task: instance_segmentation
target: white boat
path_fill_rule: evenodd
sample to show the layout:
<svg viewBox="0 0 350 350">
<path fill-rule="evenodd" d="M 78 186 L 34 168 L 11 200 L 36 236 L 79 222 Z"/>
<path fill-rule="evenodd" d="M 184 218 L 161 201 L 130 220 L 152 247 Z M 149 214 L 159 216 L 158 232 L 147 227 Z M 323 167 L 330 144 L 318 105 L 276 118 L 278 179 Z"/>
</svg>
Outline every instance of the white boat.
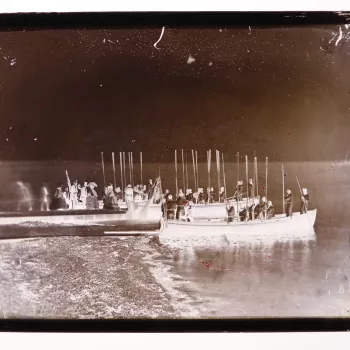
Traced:
<svg viewBox="0 0 350 350">
<path fill-rule="evenodd" d="M 162 218 L 161 208 L 156 206 L 151 206 L 149 202 L 142 205 L 138 205 L 135 203 L 131 203 L 123 209 L 115 210 L 106 210 L 102 209 L 92 210 L 81 209 L 69 210 L 63 210 L 15 212 L 0 212 L 0 227 L 4 225 L 21 225 L 30 224 L 31 227 L 36 224 L 48 226 L 51 225 L 70 225 L 87 226 L 97 224 L 113 223 L 117 226 L 134 225 L 131 223 L 140 221 L 145 222 L 157 222 L 159 223 Z"/>
<path fill-rule="evenodd" d="M 191 222 L 179 221 L 168 221 L 166 229 L 160 233 L 160 237 L 169 237 L 184 238 L 194 236 L 194 237 L 223 235 L 236 237 L 238 239 L 243 239 L 250 237 L 306 237 L 315 235 L 314 226 L 316 219 L 317 209 L 309 210 L 307 214 L 293 213 L 292 219 L 282 214 L 278 215 L 274 218 L 269 220 L 257 220 L 245 222 L 233 222 L 229 223 L 219 219 L 215 220 L 196 220 Z"/>
</svg>

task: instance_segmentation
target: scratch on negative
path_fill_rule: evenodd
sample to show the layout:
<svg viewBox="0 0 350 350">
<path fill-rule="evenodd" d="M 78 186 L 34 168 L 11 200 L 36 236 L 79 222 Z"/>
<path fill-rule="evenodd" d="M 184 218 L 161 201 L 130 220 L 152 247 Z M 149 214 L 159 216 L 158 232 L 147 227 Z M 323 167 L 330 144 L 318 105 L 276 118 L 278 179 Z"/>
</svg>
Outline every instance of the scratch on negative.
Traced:
<svg viewBox="0 0 350 350">
<path fill-rule="evenodd" d="M 162 31 L 160 36 L 158 40 L 154 45 L 155 48 L 159 50 L 159 47 L 158 49 L 157 45 L 161 40 L 164 33 L 165 27 L 162 27 Z"/>
<path fill-rule="evenodd" d="M 340 26 L 339 29 L 339 36 L 335 44 L 336 47 L 342 38 L 342 30 Z"/>
</svg>

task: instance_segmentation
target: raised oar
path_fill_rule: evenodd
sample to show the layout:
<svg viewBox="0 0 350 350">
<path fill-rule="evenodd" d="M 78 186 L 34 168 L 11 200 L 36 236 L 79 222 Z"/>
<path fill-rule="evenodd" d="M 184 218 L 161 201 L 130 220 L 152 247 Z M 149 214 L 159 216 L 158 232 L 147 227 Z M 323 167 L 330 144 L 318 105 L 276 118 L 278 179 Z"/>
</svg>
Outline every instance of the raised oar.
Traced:
<svg viewBox="0 0 350 350">
<path fill-rule="evenodd" d="M 101 153 L 101 157 L 102 167 L 103 176 L 104 184 L 104 188 L 106 183 L 105 176 L 105 171 L 104 160 L 104 156 L 102 151 Z"/>
<path fill-rule="evenodd" d="M 178 195 L 178 174 L 177 159 L 177 150 L 175 150 L 175 181 L 176 193 L 174 198 L 176 199 Z"/>
<path fill-rule="evenodd" d="M 209 192 L 210 190 L 210 178 L 211 162 L 211 151 L 210 149 L 207 153 L 208 171 L 208 182 Z M 208 197 L 208 202 L 209 204 L 210 197 L 210 193 L 207 193 Z"/>
<path fill-rule="evenodd" d="M 131 154 L 132 153 L 128 152 L 128 156 L 129 176 L 130 185 L 132 184 L 132 180 L 131 169 Z"/>
<path fill-rule="evenodd" d="M 184 153 L 182 148 L 181 153 L 182 159 L 182 163 L 183 179 L 183 190 L 185 193 L 185 170 L 184 157 Z"/>
<path fill-rule="evenodd" d="M 224 155 L 222 152 L 222 158 L 223 174 L 224 187 L 225 191 L 225 201 L 227 200 L 227 196 L 226 183 L 225 171 L 224 160 Z"/>
<path fill-rule="evenodd" d="M 142 156 L 142 152 L 140 152 L 140 166 L 141 180 L 141 184 L 143 187 L 143 167 Z"/>
<path fill-rule="evenodd" d="M 127 187 L 126 176 L 126 161 L 125 152 L 123 152 L 123 168 L 124 184 L 125 188 Z"/>
<path fill-rule="evenodd" d="M 199 179 L 198 164 L 198 158 L 197 149 L 195 152 L 196 168 L 196 172 L 197 176 L 196 178 L 197 188 L 194 190 L 196 191 L 198 190 L 199 184 Z"/>
<path fill-rule="evenodd" d="M 186 182 L 186 189 L 190 188 L 189 187 L 188 176 L 188 168 L 187 157 L 187 153 L 186 151 L 185 158 L 185 166 Z"/>
<path fill-rule="evenodd" d="M 122 152 L 118 152 L 120 153 L 120 167 L 121 179 L 122 193 L 123 197 L 123 201 L 125 200 L 124 195 L 125 190 L 124 185 L 123 171 L 123 167 Z"/>
<path fill-rule="evenodd" d="M 246 175 L 247 191 L 247 199 L 246 203 L 247 209 L 247 215 L 249 215 L 248 208 L 249 192 L 248 174 L 248 157 L 246 154 L 245 158 L 246 168 Z"/>
<path fill-rule="evenodd" d="M 116 181 L 115 166 L 115 155 L 113 151 L 112 153 L 112 162 L 113 168 L 114 184 L 114 190 L 116 187 Z"/>
<path fill-rule="evenodd" d="M 285 192 L 285 177 L 284 166 L 282 163 L 282 189 L 283 193 L 282 196 L 283 210 L 283 214 L 284 216 L 286 212 L 285 211 L 285 198 L 284 200 Z"/>
<path fill-rule="evenodd" d="M 194 150 L 193 149 L 191 150 L 192 156 L 193 169 L 194 181 L 194 191 L 195 193 L 197 188 L 196 175 L 195 160 L 194 154 Z"/>
<path fill-rule="evenodd" d="M 267 187 L 268 181 L 268 157 L 266 157 L 266 178 L 265 189 L 266 205 L 267 206 L 268 199 L 267 195 L 268 191 L 267 193 L 268 189 Z M 267 218 L 267 209 L 265 212 L 265 221 Z"/>
<path fill-rule="evenodd" d="M 239 221 L 239 151 L 237 154 L 237 185 L 236 190 L 237 206 L 237 221 Z"/>
<path fill-rule="evenodd" d="M 217 168 L 218 184 L 218 194 L 220 194 L 220 187 L 221 189 L 220 182 L 220 154 L 219 150 L 216 150 L 216 158 Z"/>
<path fill-rule="evenodd" d="M 133 189 L 134 187 L 134 175 L 133 160 L 133 152 L 130 153 L 131 157 L 130 155 L 131 159 L 131 182 Z"/>
</svg>

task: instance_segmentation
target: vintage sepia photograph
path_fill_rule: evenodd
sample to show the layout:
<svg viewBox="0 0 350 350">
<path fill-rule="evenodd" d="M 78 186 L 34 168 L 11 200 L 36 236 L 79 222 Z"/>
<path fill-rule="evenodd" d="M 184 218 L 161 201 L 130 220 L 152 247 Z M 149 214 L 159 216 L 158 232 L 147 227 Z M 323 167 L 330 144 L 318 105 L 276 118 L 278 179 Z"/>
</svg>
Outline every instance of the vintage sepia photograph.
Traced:
<svg viewBox="0 0 350 350">
<path fill-rule="evenodd" d="M 188 319 L 266 317 L 350 317 L 349 201 L 347 193 L 350 187 L 350 27 L 340 13 L 334 23 L 311 23 L 305 14 L 279 14 L 279 21 L 260 21 L 261 13 L 245 17 L 227 15 L 222 22 L 173 21 L 145 21 L 92 26 L 81 24 L 53 27 L 17 25 L 9 28 L 2 24 L 0 37 L 0 319 Z"/>
</svg>

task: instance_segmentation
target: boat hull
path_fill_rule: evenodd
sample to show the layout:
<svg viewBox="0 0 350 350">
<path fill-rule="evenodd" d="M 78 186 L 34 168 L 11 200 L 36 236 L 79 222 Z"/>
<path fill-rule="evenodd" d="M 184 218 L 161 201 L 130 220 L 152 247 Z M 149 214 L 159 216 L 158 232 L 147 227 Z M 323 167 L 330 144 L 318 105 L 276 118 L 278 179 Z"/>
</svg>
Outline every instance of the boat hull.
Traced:
<svg viewBox="0 0 350 350">
<path fill-rule="evenodd" d="M 64 210 L 50 211 L 28 212 L 12 212 L 0 213 L 0 226 L 5 225 L 22 225 L 28 223 L 38 223 L 46 225 L 87 225 L 111 223 L 112 222 L 116 224 L 122 221 L 127 222 L 146 221 L 153 222 L 159 222 L 162 217 L 162 213 L 159 207 L 134 206 L 126 210 L 112 211 L 100 209 L 98 210 Z"/>
<path fill-rule="evenodd" d="M 198 221 L 191 222 L 167 221 L 168 228 L 159 235 L 165 237 L 174 237 L 179 238 L 207 236 L 214 236 L 221 235 L 234 236 L 239 239 L 249 237 L 272 237 L 276 238 L 283 237 L 306 237 L 315 235 L 314 226 L 317 213 L 317 209 L 309 211 L 305 216 L 298 213 L 293 214 L 293 218 L 287 218 L 282 214 L 273 219 L 264 221 L 257 220 L 245 222 L 234 222 L 230 223 L 222 222 Z"/>
</svg>

